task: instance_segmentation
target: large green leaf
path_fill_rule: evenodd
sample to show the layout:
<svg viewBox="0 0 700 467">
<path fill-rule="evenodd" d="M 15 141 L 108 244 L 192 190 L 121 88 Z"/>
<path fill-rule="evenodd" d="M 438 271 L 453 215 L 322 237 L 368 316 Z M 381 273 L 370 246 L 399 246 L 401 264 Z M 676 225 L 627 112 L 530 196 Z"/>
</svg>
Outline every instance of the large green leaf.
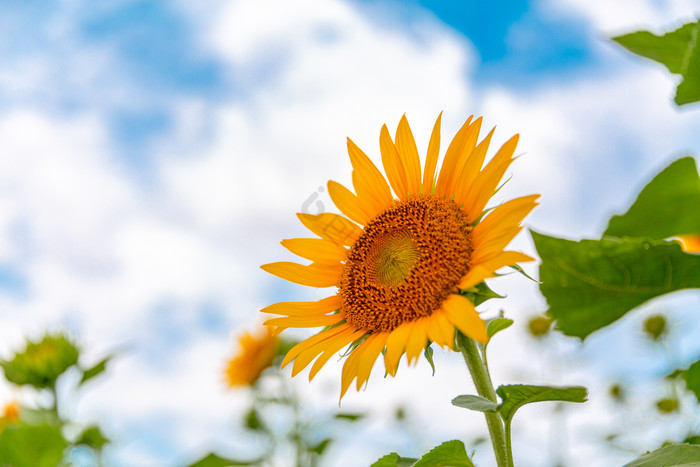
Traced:
<svg viewBox="0 0 700 467">
<path fill-rule="evenodd" d="M 9 465 L 15 467 L 54 467 L 60 464 L 63 457 L 63 453 L 67 446 L 67 442 L 61 434 L 59 428 L 47 425 L 36 426 L 28 425 L 16 425 L 5 428 L 0 435 L 0 465 Z"/>
<path fill-rule="evenodd" d="M 632 52 L 641 56 L 654 60 L 663 64 L 673 73 L 683 75 L 683 80 L 678 86 L 675 100 L 678 105 L 682 105 L 700 100 L 700 46 L 698 42 L 698 35 L 700 31 L 700 22 L 692 22 L 662 36 L 658 36 L 647 31 L 640 31 L 612 38 L 618 43 Z"/>
<path fill-rule="evenodd" d="M 677 235 L 700 233 L 700 180 L 695 161 L 692 157 L 685 157 L 674 162 L 661 172 L 643 189 L 634 203 L 625 214 L 612 217 L 603 236 L 626 237 L 647 237 L 660 240 Z"/>
<path fill-rule="evenodd" d="M 516 411 L 523 405 L 536 402 L 553 401 L 561 401 L 581 403 L 587 401 L 587 392 L 586 388 L 577 386 L 571 387 L 557 387 L 525 385 L 504 385 L 497 388 L 497 393 L 503 401 L 498 410 L 507 424 Z"/>
<path fill-rule="evenodd" d="M 683 81 L 677 87 L 675 101 L 677 105 L 682 105 L 694 102 L 700 101 L 700 44 L 697 43 L 700 38 L 700 22 L 695 24 L 694 35 L 689 47 L 687 64 L 683 74 Z"/>
<path fill-rule="evenodd" d="M 696 25 L 696 23 L 689 23 L 676 30 L 668 33 L 662 36 L 658 36 L 648 31 L 639 31 L 611 38 L 630 51 L 638 55 L 654 60 L 663 64 L 668 68 L 671 73 L 682 74 L 684 70 L 684 64 Z"/>
<path fill-rule="evenodd" d="M 593 332 L 617 320 L 630 310 L 655 297 L 681 289 L 700 287 L 700 255 L 685 254 L 677 243 L 627 238 L 620 239 L 584 240 L 577 242 L 546 236 L 532 231 L 536 248 L 542 260 L 540 267 L 541 291 L 547 300 L 552 317 L 557 321 L 558 328 L 567 335 L 584 338 Z"/>
<path fill-rule="evenodd" d="M 624 467 L 649 467 L 694 466 L 700 465 L 700 446 L 696 445 L 677 444 L 675 445 L 669 445 L 650 453 L 648 453 L 625 465 Z"/>
<path fill-rule="evenodd" d="M 434 448 L 422 457 L 417 462 L 413 464 L 413 467 L 475 467 L 466 452 L 464 444 L 458 440 L 444 442 L 444 443 Z"/>
</svg>

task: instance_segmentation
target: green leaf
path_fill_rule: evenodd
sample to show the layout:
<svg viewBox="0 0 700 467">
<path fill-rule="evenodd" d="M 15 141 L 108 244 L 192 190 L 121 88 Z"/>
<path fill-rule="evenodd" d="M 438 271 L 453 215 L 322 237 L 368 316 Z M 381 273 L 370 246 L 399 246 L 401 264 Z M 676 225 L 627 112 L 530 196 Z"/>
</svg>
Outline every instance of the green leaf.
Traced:
<svg viewBox="0 0 700 467">
<path fill-rule="evenodd" d="M 384 456 L 372 464 L 371 463 L 371 467 L 409 467 L 413 466 L 418 459 L 401 457 L 401 456 L 394 452 Z"/>
<path fill-rule="evenodd" d="M 435 373 L 435 366 L 433 358 L 434 351 L 430 345 L 425 347 L 424 352 L 424 356 L 430 365 L 432 369 L 432 374 L 434 377 Z"/>
<path fill-rule="evenodd" d="M 412 467 L 475 467 L 468 455 L 463 442 L 456 440 L 451 441 L 447 441 L 432 449 L 417 462 Z"/>
<path fill-rule="evenodd" d="M 503 401 L 499 409 L 502 416 L 507 422 L 512 418 L 515 412 L 523 405 L 536 402 L 555 401 L 561 401 L 581 403 L 587 401 L 587 390 L 583 387 L 557 387 L 524 385 L 507 385 L 499 387 L 496 391 Z"/>
<path fill-rule="evenodd" d="M 240 466 L 247 466 L 256 464 L 260 462 L 259 460 L 251 461 L 240 461 L 222 457 L 214 453 L 210 453 L 201 459 L 190 465 L 189 467 L 217 467 Z"/>
<path fill-rule="evenodd" d="M 47 425 L 34 426 L 30 425 L 16 425 L 5 428 L 0 434 L 0 465 L 10 465 L 16 467 L 54 467 L 60 464 L 63 457 L 63 453 L 68 444 L 61 434 L 59 428 Z"/>
<path fill-rule="evenodd" d="M 260 417 L 258 411 L 253 407 L 246 413 L 245 418 L 245 426 L 249 429 L 255 431 L 265 431 L 266 428 Z"/>
<path fill-rule="evenodd" d="M 493 337 L 497 333 L 511 326 L 514 321 L 510 319 L 506 318 L 496 318 L 489 321 L 487 325 L 487 334 L 489 338 Z"/>
<path fill-rule="evenodd" d="M 80 445 L 85 445 L 99 451 L 103 448 L 103 446 L 109 442 L 109 439 L 104 436 L 98 426 L 90 426 L 83 431 L 75 444 Z"/>
<path fill-rule="evenodd" d="M 700 21 L 695 23 L 689 23 L 676 30 L 662 36 L 658 36 L 646 31 L 641 31 L 613 38 L 618 43 L 632 52 L 664 64 L 672 73 L 683 75 L 683 80 L 678 86 L 675 101 L 678 105 L 682 105 L 700 100 L 700 46 L 698 42 L 700 31 Z"/>
<path fill-rule="evenodd" d="M 492 298 L 505 298 L 498 294 L 488 287 L 488 285 L 484 282 L 482 282 L 466 290 L 461 292 L 461 294 L 471 301 L 475 306 L 477 306 Z"/>
<path fill-rule="evenodd" d="M 655 297 L 681 289 L 700 287 L 700 255 L 685 254 L 677 243 L 627 238 L 622 239 L 584 240 L 576 242 L 532 232 L 536 248 L 542 260 L 540 267 L 541 291 L 547 300 L 550 314 L 557 322 L 558 328 L 567 335 L 584 338 L 597 330 L 614 322 L 630 310 Z"/>
<path fill-rule="evenodd" d="M 669 445 L 650 453 L 648 453 L 625 465 L 624 467 L 659 467 L 682 466 L 697 466 L 700 462 L 700 446 L 696 445 L 678 444 Z"/>
<path fill-rule="evenodd" d="M 327 447 L 332 440 L 331 438 L 326 438 L 316 445 L 308 448 L 308 451 L 314 453 L 321 456 Z"/>
<path fill-rule="evenodd" d="M 336 420 L 337 419 L 342 419 L 352 421 L 356 421 L 364 417 L 365 415 L 366 414 L 358 413 L 339 413 L 335 415 Z"/>
<path fill-rule="evenodd" d="M 471 410 L 482 412 L 494 412 L 498 410 L 499 404 L 483 397 L 474 395 L 459 395 L 451 401 L 453 405 Z"/>
<path fill-rule="evenodd" d="M 523 268 L 518 264 L 515 264 L 508 266 L 525 277 L 535 283 L 540 284 L 538 283 L 540 282 L 533 278 L 525 272 Z"/>
<path fill-rule="evenodd" d="M 626 237 L 647 237 L 657 240 L 665 239 L 676 235 L 700 233 L 700 180 L 695 161 L 692 157 L 685 157 L 672 163 L 643 188 L 636 200 L 625 214 L 612 217 L 603 236 Z"/>
<path fill-rule="evenodd" d="M 84 370 L 83 375 L 81 379 L 80 384 L 82 384 L 91 379 L 99 375 L 105 371 L 107 363 L 115 356 L 111 355 L 102 360 L 92 367 Z"/>
<path fill-rule="evenodd" d="M 668 33 L 662 36 L 658 36 L 648 31 L 639 31 L 611 38 L 616 42 L 635 54 L 657 61 L 665 65 L 671 73 L 678 74 L 682 74 L 685 68 L 684 64 L 696 25 L 696 23 L 689 23 L 676 30 Z"/>
</svg>

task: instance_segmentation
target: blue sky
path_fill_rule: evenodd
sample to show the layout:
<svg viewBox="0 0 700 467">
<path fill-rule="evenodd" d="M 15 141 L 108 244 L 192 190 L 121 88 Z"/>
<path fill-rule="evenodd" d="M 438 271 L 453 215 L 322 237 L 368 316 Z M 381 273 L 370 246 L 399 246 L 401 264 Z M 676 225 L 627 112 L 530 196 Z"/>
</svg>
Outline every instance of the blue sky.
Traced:
<svg viewBox="0 0 700 467">
<path fill-rule="evenodd" d="M 576 238 L 600 234 L 609 215 L 625 208 L 639 186 L 678 154 L 698 150 L 697 110 L 679 112 L 672 106 L 673 80 L 659 67 L 631 57 L 604 39 L 644 23 L 659 28 L 693 12 L 692 2 L 663 3 L 650 0 L 609 7 L 603 2 L 566 1 L 458 2 L 417 1 L 405 2 L 209 2 L 205 5 L 136 1 L 90 3 L 74 0 L 51 4 L 0 1 L 0 142 L 0 298 L 0 355 L 8 355 L 26 335 L 35 335 L 47 326 L 66 326 L 79 335 L 94 357 L 115 348 L 130 348 L 100 384 L 95 384 L 77 410 L 80 417 L 104 419 L 117 441 L 111 456 L 115 465 L 186 462 L 203 446 L 225 443 L 230 419 L 242 398 L 221 388 L 219 372 L 233 345 L 231 334 L 257 322 L 257 309 L 278 300 L 309 299 L 310 292 L 266 276 L 257 265 L 286 257 L 277 242 L 303 233 L 292 214 L 330 178 L 349 181 L 344 145 L 347 135 L 376 157 L 378 128 L 385 122 L 392 128 L 405 111 L 422 148 L 436 115 L 444 109 L 443 132 L 447 136 L 471 113 L 484 114 L 488 125 L 498 125 L 495 142 L 520 131 L 523 156 L 514 167 L 508 196 L 540 192 L 544 201 L 530 221 L 536 230 Z M 364 393 L 347 396 L 349 407 L 375 407 L 392 394 L 417 398 L 410 388 L 445 386 L 446 379 L 426 379 L 425 367 L 394 380 L 375 379 Z M 514 284 L 508 309 L 519 318 L 542 309 L 542 301 L 531 286 Z M 506 357 L 529 345 L 520 336 L 495 354 Z M 538 365 L 513 361 L 499 370 L 505 379 L 519 365 Z M 416 408 L 417 418 L 441 409 L 427 403 Z M 295 382 L 315 398 L 321 384 L 307 388 L 304 380 Z M 519 248 L 532 251 L 526 236 L 517 240 Z M 450 436 L 448 426 L 436 429 L 434 436 Z M 2 386 L 0 400 L 13 394 Z M 334 396 L 320 403 L 332 408 Z M 332 369 L 327 380 L 337 383 Z M 598 374 L 590 384 L 602 384 Z"/>
</svg>

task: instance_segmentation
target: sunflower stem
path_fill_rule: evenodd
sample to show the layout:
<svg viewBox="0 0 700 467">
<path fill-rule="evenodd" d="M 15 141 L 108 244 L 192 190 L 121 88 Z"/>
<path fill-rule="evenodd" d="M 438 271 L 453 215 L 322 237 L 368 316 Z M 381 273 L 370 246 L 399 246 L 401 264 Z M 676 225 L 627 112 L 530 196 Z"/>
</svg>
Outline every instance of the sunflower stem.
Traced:
<svg viewBox="0 0 700 467">
<path fill-rule="evenodd" d="M 479 395 L 497 403 L 497 396 L 488 372 L 475 341 L 459 332 L 457 332 L 456 339 L 457 345 L 461 352 L 469 370 Z M 499 413 L 495 412 L 484 412 L 496 460 L 498 467 L 512 467 L 512 455 L 509 456 L 504 429 L 503 421 Z"/>
</svg>

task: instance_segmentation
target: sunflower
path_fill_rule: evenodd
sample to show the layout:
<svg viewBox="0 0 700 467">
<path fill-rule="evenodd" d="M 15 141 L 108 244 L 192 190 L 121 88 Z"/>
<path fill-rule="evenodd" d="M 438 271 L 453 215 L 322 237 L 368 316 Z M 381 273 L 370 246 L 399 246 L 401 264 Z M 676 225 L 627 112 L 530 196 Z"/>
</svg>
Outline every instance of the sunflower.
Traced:
<svg viewBox="0 0 700 467">
<path fill-rule="evenodd" d="M 225 380 L 230 387 L 243 386 L 251 386 L 257 381 L 264 370 L 272 365 L 276 356 L 279 345 L 279 337 L 273 327 L 268 326 L 256 335 L 246 332 L 238 337 L 239 351 L 228 361 L 225 373 Z"/>
<path fill-rule="evenodd" d="M 298 238 L 281 241 L 282 245 L 296 255 L 311 261 L 307 266 L 292 262 L 279 262 L 263 265 L 262 270 L 289 281 L 312 287 L 338 287 L 335 294 L 316 302 L 280 302 L 264 308 L 262 312 L 281 316 L 264 322 L 282 328 L 326 328 L 290 349 L 282 363 L 283 367 L 293 361 L 293 377 L 315 360 L 309 375 L 311 380 L 329 359 L 343 348 L 349 346 L 342 372 L 341 399 L 355 379 L 358 391 L 367 381 L 376 359 L 383 352 L 386 372 L 394 376 L 403 353 L 411 365 L 431 342 L 450 349 L 454 347 L 455 328 L 471 338 L 484 343 L 488 340 L 485 324 L 466 295 L 502 267 L 533 259 L 529 255 L 504 249 L 521 229 L 522 220 L 536 205 L 537 195 L 516 198 L 486 211 L 487 205 L 512 161 L 518 139 L 517 135 L 508 140 L 482 169 L 494 129 L 478 143 L 482 119 L 470 117 L 456 134 L 446 151 L 440 171 L 436 177 L 440 140 L 441 113 L 430 136 L 425 164 L 422 170 L 418 150 L 405 115 L 401 118 L 393 141 L 385 124 L 380 130 L 380 153 L 387 180 L 363 151 L 348 138 L 347 145 L 353 170 L 351 179 L 356 193 L 333 181 L 328 182 L 328 194 L 343 216 L 331 213 L 298 214 L 299 219 L 317 238 Z"/>
</svg>

